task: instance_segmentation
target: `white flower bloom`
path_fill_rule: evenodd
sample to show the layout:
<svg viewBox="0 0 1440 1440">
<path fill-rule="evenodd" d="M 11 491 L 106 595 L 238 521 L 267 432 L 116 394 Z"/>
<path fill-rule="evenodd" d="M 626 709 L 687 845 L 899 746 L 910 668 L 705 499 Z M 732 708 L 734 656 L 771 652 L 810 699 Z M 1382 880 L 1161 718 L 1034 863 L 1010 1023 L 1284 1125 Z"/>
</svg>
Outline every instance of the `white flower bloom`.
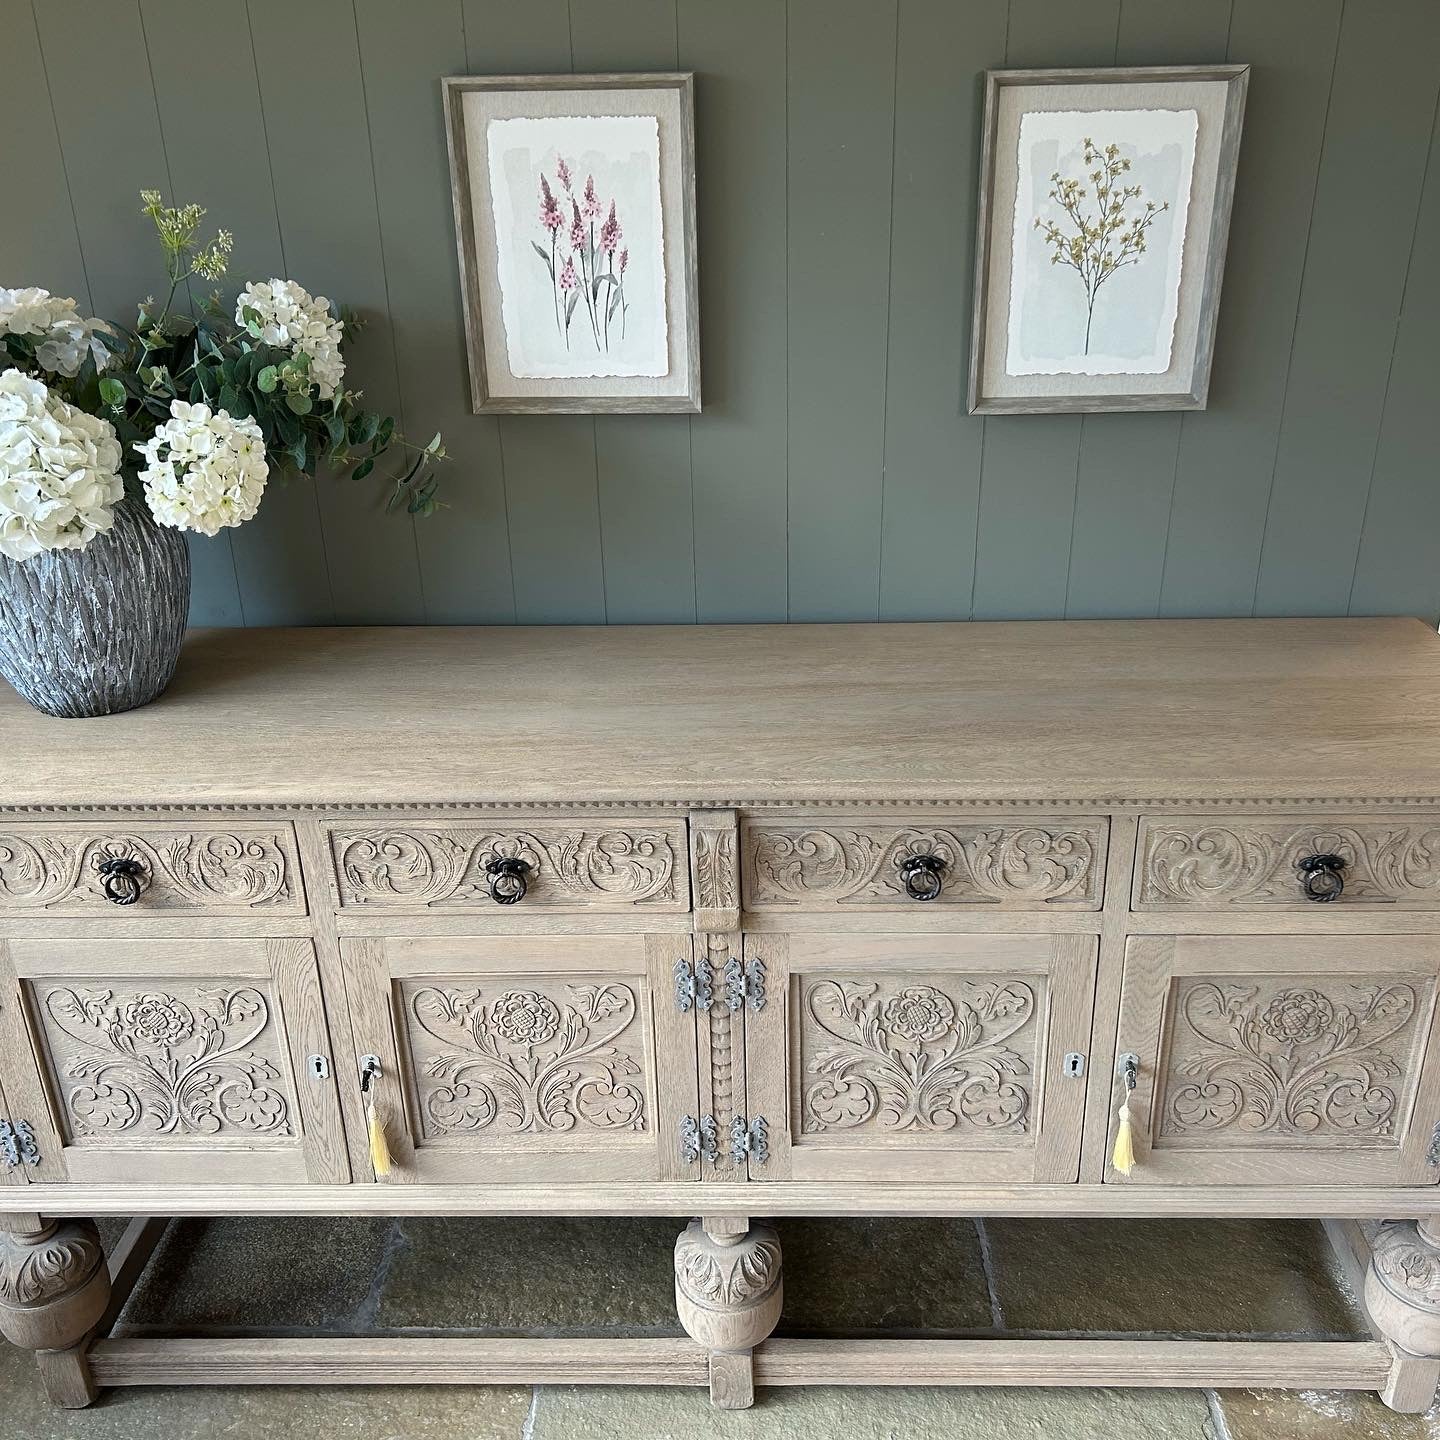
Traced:
<svg viewBox="0 0 1440 1440">
<path fill-rule="evenodd" d="M 109 327 L 101 320 L 81 320 L 78 315 L 52 326 L 45 341 L 36 348 L 36 359 L 44 370 L 70 377 L 76 376 L 87 357 L 93 358 L 97 371 L 103 372 L 109 365 L 113 357 L 104 343 L 96 337 L 99 332 L 111 333 Z"/>
<path fill-rule="evenodd" d="M 343 322 L 330 314 L 330 302 L 324 297 L 312 297 L 304 288 L 293 282 L 273 277 L 269 282 L 250 283 L 238 297 L 235 314 L 237 324 L 245 324 L 244 309 L 253 309 L 260 318 L 262 339 L 268 344 L 306 355 L 310 358 L 310 375 L 322 399 L 331 399 L 340 388 L 344 378 L 345 366 L 340 349 L 343 339 Z"/>
<path fill-rule="evenodd" d="M 0 334 L 11 333 L 19 335 L 43 335 L 59 324 L 78 318 L 76 303 L 73 299 L 53 296 L 46 290 L 35 287 L 12 289 L 0 287 Z"/>
<path fill-rule="evenodd" d="M 112 425 L 71 406 L 39 381 L 11 368 L 0 375 L 0 553 L 21 561 L 43 551 L 82 548 L 113 524 L 113 507 L 124 495 L 119 473 L 122 451 Z"/>
<path fill-rule="evenodd" d="M 254 419 L 232 417 L 224 409 L 212 413 L 209 405 L 171 401 L 171 419 L 158 428 L 150 440 L 134 447 L 148 462 L 141 476 L 150 509 L 160 524 L 214 536 L 221 528 L 237 526 L 251 519 L 258 509 L 269 474 L 262 431 Z"/>
<path fill-rule="evenodd" d="M 88 353 L 93 357 L 98 370 L 104 370 L 110 362 L 110 352 L 95 336 L 100 331 L 110 330 L 102 321 L 81 319 L 74 299 L 54 296 L 44 289 L 30 287 L 22 289 L 0 289 L 0 336 L 6 333 L 45 337 L 36 349 L 36 359 L 43 369 L 69 377 L 76 376 Z"/>
</svg>

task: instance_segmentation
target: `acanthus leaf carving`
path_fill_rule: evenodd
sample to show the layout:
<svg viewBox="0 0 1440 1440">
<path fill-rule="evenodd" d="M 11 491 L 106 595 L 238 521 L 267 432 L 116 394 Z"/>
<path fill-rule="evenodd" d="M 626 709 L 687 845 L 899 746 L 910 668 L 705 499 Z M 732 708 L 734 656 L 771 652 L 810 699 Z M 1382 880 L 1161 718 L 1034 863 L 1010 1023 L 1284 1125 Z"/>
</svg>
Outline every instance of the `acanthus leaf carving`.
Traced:
<svg viewBox="0 0 1440 1440">
<path fill-rule="evenodd" d="M 750 828 L 746 873 L 749 906 L 820 901 L 851 905 L 907 903 L 901 866 L 917 855 L 934 855 L 945 863 L 940 901 L 949 903 L 1031 905 L 1098 905 L 1103 832 L 1099 827 L 998 826 L 827 828 L 767 824 Z"/>
<path fill-rule="evenodd" d="M 642 1067 L 628 1042 L 621 1043 L 637 1016 L 636 994 L 627 984 L 567 984 L 558 998 L 542 988 L 490 989 L 426 985 L 407 991 L 407 1006 L 423 1034 L 440 1043 L 438 1051 L 410 1031 L 420 1110 L 427 1133 L 436 1136 L 475 1134 L 495 1128 L 505 1132 L 563 1134 L 581 1127 L 599 1131 L 644 1131 L 647 1123 Z"/>
<path fill-rule="evenodd" d="M 736 831 L 732 828 L 697 827 L 694 832 L 696 903 L 698 907 L 716 910 L 735 910 L 739 907 L 738 880 L 736 861 Z"/>
<path fill-rule="evenodd" d="M 722 1243 L 707 1236 L 699 1222 L 694 1222 L 678 1238 L 675 1250 L 675 1270 L 677 1286 L 689 1299 L 716 1308 L 741 1308 L 755 1305 L 772 1291 L 781 1277 L 781 1253 L 778 1238 L 770 1228 L 758 1226 L 734 1243 Z"/>
<path fill-rule="evenodd" d="M 1252 905 L 1307 903 L 1298 862 L 1310 854 L 1336 854 L 1344 859 L 1345 901 L 1394 902 L 1440 899 L 1440 831 L 1432 826 L 1385 822 L 1324 826 L 1277 823 L 1253 824 L 1178 822 L 1152 823 L 1147 827 L 1139 902 L 1151 905 L 1197 904 Z"/>
<path fill-rule="evenodd" d="M 884 983 L 829 977 L 810 983 L 804 993 L 802 1131 L 814 1135 L 871 1126 L 883 1132 L 947 1133 L 963 1127 L 983 1131 L 1025 1133 L 1032 1099 L 1024 1082 L 1032 1066 L 1019 1051 L 1005 1043 L 1023 1029 L 1036 1013 L 1036 996 L 1028 984 L 1018 980 L 951 983 L 950 992 L 920 980 Z"/>
<path fill-rule="evenodd" d="M 485 865 L 496 859 L 524 860 L 533 876 L 530 903 L 580 901 L 588 904 L 677 905 L 679 898 L 675 842 L 668 829 L 631 827 L 602 830 L 489 831 L 479 827 L 412 827 L 400 829 L 380 828 L 336 832 L 331 836 L 342 906 L 373 904 L 424 908 L 492 905 Z"/>
<path fill-rule="evenodd" d="M 56 985 L 45 993 L 43 1009 L 47 1039 L 75 1139 L 142 1131 L 157 1136 L 216 1135 L 229 1130 L 253 1136 L 291 1136 L 290 1105 L 281 1086 L 282 1073 L 268 998 L 253 986 L 197 988 L 187 999 L 173 987 L 117 992 Z"/>
<path fill-rule="evenodd" d="M 97 1227 L 87 1219 L 53 1223 L 46 1231 L 33 1235 L 7 1235 L 0 1238 L 0 1305 L 16 1308 L 42 1307 L 75 1291 L 103 1266 L 105 1258 Z"/>
<path fill-rule="evenodd" d="M 124 858 L 140 861 L 139 879 L 147 908 L 174 909 L 200 908 L 250 910 L 271 907 L 296 907 L 297 867 L 289 837 L 280 829 L 198 831 L 165 827 L 99 834 L 36 827 L 31 830 L 0 833 L 0 905 L 28 909 L 88 908 L 107 905 L 102 867 L 106 860 Z"/>
<path fill-rule="evenodd" d="M 1162 1117 L 1163 1132 L 1178 1136 L 1226 1135 L 1229 1142 L 1247 1136 L 1315 1141 L 1364 1139 L 1393 1145 L 1405 1066 L 1381 1046 L 1411 1028 L 1418 1009 L 1415 988 L 1403 983 L 1320 985 L 1223 983 L 1200 978 L 1179 993 Z M 1413 1034 L 1400 1045 L 1413 1049 Z"/>
</svg>

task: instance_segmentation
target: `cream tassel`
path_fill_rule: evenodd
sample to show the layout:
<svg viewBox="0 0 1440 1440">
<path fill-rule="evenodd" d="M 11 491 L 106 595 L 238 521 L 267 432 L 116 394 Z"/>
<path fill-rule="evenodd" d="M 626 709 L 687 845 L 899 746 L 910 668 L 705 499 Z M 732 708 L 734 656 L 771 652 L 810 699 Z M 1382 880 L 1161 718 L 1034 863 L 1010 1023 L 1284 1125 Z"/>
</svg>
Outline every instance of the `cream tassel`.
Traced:
<svg viewBox="0 0 1440 1440">
<path fill-rule="evenodd" d="M 1132 1116 L 1130 1100 L 1138 1081 L 1139 1058 L 1131 1053 L 1120 1056 L 1117 1068 L 1122 1080 L 1124 1094 L 1118 1113 L 1118 1124 L 1111 1162 L 1114 1169 L 1125 1177 L 1132 1173 L 1135 1163 Z"/>
<path fill-rule="evenodd" d="M 367 1103 L 367 1115 L 370 1155 L 375 1174 L 380 1177 L 388 1176 L 392 1169 L 392 1160 L 383 1122 L 377 1113 L 373 1092 Z"/>
<path fill-rule="evenodd" d="M 1118 1111 L 1118 1125 L 1112 1157 L 1112 1167 L 1122 1175 L 1129 1176 L 1134 1168 L 1133 1131 L 1128 1093 Z"/>
</svg>

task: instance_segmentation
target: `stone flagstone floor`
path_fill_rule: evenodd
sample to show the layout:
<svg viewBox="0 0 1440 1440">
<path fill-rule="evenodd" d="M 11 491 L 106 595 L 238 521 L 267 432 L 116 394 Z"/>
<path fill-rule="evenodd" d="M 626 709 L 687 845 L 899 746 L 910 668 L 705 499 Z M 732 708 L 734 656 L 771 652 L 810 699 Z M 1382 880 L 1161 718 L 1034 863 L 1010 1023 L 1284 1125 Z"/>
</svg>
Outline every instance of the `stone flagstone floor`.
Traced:
<svg viewBox="0 0 1440 1440">
<path fill-rule="evenodd" d="M 752 1412 L 717 1413 L 700 1390 L 581 1387 L 501 1388 L 154 1388 L 108 1392 L 90 1411 L 61 1413 L 46 1406 L 29 1356 L 0 1343 L 0 1440 L 331 1440 L 727 1440 L 1101 1440 L 1440 1440 L 1440 1408 L 1425 1416 L 1395 1416 L 1370 1395 L 1340 1392 L 827 1388 L 762 1391 Z M 782 1334 L 1013 1335 L 1340 1338 L 1359 1333 L 1360 1315 L 1334 1269 L 1320 1227 L 1306 1222 L 831 1221 L 782 1223 L 787 1300 Z M 676 1333 L 670 1254 L 678 1220 L 237 1220 L 175 1222 L 122 1319 L 128 1333 L 282 1334 L 665 1335 Z"/>
</svg>

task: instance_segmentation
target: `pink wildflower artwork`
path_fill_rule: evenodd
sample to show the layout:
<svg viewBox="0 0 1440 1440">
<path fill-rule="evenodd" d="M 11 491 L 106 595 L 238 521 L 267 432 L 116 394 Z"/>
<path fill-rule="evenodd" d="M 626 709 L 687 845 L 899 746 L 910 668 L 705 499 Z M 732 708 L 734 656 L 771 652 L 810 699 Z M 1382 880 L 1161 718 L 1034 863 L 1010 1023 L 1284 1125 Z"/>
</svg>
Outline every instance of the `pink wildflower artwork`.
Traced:
<svg viewBox="0 0 1440 1440">
<path fill-rule="evenodd" d="M 593 175 L 589 175 L 586 182 L 583 201 L 583 213 L 586 220 L 593 221 L 600 215 L 602 207 L 596 193 Z"/>
<path fill-rule="evenodd" d="M 608 353 L 611 347 L 611 322 L 618 316 L 620 342 L 625 339 L 626 319 L 625 277 L 629 264 L 629 248 L 620 249 L 624 233 L 615 199 L 610 200 L 607 215 L 592 174 L 587 176 L 582 195 L 577 201 L 573 192 L 573 172 L 563 156 L 556 156 L 556 174 L 559 186 L 571 203 L 572 218 L 568 231 L 569 248 L 562 261 L 560 248 L 566 220 L 549 178 L 542 170 L 539 179 L 540 204 L 539 219 L 549 244 L 532 239 L 532 248 L 546 268 L 551 282 L 554 318 L 568 350 L 574 313 L 582 297 L 596 350 Z M 595 222 L 604 213 L 605 217 L 597 235 Z"/>
</svg>

